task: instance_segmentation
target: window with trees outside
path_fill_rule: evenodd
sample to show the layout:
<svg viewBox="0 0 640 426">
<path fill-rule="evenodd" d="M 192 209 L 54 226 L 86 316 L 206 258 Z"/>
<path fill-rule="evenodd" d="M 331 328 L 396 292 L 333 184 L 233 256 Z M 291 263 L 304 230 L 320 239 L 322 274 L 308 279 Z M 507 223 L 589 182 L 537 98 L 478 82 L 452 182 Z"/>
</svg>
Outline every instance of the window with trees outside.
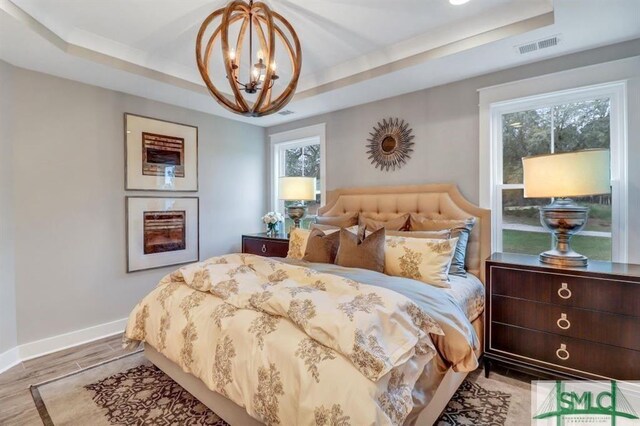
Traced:
<svg viewBox="0 0 640 426">
<path fill-rule="evenodd" d="M 537 254 L 552 247 L 552 235 L 541 226 L 538 207 L 550 203 L 550 199 L 524 198 L 522 157 L 551 153 L 568 152 L 593 148 L 606 148 L 611 150 L 612 193 L 580 198 L 574 201 L 589 207 L 588 223 L 582 231 L 572 239 L 572 248 L 592 259 L 622 261 L 626 256 L 625 216 L 626 206 L 626 186 L 624 179 L 624 82 L 590 88 L 585 88 L 495 104 L 491 108 L 494 160 L 492 201 L 494 220 L 494 248 L 498 251 L 514 253 Z"/>
<path fill-rule="evenodd" d="M 285 216 L 285 230 L 290 228 L 292 221 L 286 216 L 286 208 L 296 201 L 283 201 L 278 199 L 277 189 L 278 185 L 277 179 L 282 176 L 303 176 L 316 178 L 316 199 L 312 201 L 306 201 L 307 211 L 307 216 L 303 219 L 302 226 L 307 229 L 315 219 L 318 208 L 322 205 L 324 174 L 324 125 L 305 128 L 288 135 L 272 135 L 271 140 L 272 144 L 273 162 L 272 174 L 273 172 L 272 192 L 274 208 Z M 290 140 L 293 136 L 313 133 L 313 136 Z"/>
</svg>

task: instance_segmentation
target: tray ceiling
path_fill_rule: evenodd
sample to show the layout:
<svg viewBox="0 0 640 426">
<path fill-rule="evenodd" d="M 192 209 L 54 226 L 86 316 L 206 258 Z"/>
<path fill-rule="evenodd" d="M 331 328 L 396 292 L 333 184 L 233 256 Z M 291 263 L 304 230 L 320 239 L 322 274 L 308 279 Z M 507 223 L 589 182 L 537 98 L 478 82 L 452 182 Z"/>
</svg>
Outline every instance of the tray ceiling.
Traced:
<svg viewBox="0 0 640 426">
<path fill-rule="evenodd" d="M 275 115 L 257 119 L 236 116 L 226 112 L 208 95 L 195 66 L 194 43 L 198 28 L 205 16 L 226 2 L 221 1 L 187 0 L 109 0 L 0 0 L 0 58 L 18 66 L 264 126 L 271 125 L 404 93 L 516 65 L 640 36 L 640 23 L 632 11 L 638 12 L 637 0 L 613 0 L 605 3 L 598 0 L 557 0 L 552 4 L 546 0 L 473 0 L 462 6 L 453 6 L 446 0 L 268 0 L 270 6 L 287 18 L 296 29 L 303 45 L 303 68 L 297 95 L 286 108 L 295 112 L 286 116 Z M 560 45 L 522 56 L 513 46 L 560 33 Z"/>
</svg>

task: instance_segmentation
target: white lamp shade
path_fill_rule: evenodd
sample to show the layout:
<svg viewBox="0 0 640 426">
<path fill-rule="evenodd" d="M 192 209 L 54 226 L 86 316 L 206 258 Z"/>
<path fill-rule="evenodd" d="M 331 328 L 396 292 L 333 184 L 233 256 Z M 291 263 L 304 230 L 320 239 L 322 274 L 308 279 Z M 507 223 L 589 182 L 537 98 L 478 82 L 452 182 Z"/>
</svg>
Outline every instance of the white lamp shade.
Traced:
<svg viewBox="0 0 640 426">
<path fill-rule="evenodd" d="M 287 201 L 311 201 L 316 199 L 316 177 L 279 177 L 279 199 Z"/>
<path fill-rule="evenodd" d="M 610 193 L 610 154 L 608 149 L 592 149 L 566 153 L 542 155 L 523 158 L 524 198 L 576 197 Z"/>
</svg>

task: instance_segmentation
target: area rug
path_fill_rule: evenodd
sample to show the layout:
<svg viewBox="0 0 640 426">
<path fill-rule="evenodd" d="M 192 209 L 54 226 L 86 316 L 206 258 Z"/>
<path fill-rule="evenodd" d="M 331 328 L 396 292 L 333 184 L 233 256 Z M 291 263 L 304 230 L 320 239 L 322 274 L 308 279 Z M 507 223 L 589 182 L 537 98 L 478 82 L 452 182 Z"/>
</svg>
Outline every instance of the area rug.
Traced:
<svg viewBox="0 0 640 426">
<path fill-rule="evenodd" d="M 141 352 L 128 355 L 55 379 L 31 387 L 32 396 L 45 426 L 80 425 L 104 426 L 119 425 L 202 425 L 227 426 L 224 421 L 147 360 Z M 493 373 L 488 380 L 478 370 L 468 376 L 450 402 L 437 425 L 514 425 L 529 424 L 529 384 L 509 377 Z"/>
<path fill-rule="evenodd" d="M 438 421 L 439 426 L 477 425 L 490 426 L 510 426 L 515 425 L 519 426 L 531 424 L 530 389 L 530 382 L 508 376 L 503 374 L 499 374 L 492 371 L 489 378 L 484 378 L 484 370 L 476 370 L 468 375 L 452 398 Z"/>
</svg>

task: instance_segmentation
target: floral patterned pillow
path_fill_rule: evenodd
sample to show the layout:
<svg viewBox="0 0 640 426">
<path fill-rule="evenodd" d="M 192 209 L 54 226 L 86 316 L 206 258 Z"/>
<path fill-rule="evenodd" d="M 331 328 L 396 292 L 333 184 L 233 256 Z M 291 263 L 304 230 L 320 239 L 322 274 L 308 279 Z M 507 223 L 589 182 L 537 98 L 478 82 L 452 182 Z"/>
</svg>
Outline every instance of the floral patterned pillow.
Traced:
<svg viewBox="0 0 640 426">
<path fill-rule="evenodd" d="M 287 254 L 287 258 L 289 258 L 301 260 L 304 256 L 306 249 L 307 244 L 309 237 L 311 231 L 309 229 L 295 228 L 290 232 L 289 243 L 289 249 Z"/>
<path fill-rule="evenodd" d="M 439 287 L 450 288 L 448 274 L 452 259 L 455 253 L 458 238 L 442 239 L 415 238 L 395 236 L 386 236 L 385 241 L 385 271 L 386 275 L 404 277 L 421 281 Z"/>
<path fill-rule="evenodd" d="M 452 262 L 449 273 L 451 275 L 457 275 L 463 277 L 467 276 L 465 268 L 467 246 L 469 241 L 471 232 L 476 222 L 476 218 L 472 217 L 463 220 L 439 219 L 432 219 L 412 213 L 410 219 L 410 227 L 412 231 L 424 231 L 451 230 L 451 237 L 458 237 L 458 244 Z"/>
</svg>

